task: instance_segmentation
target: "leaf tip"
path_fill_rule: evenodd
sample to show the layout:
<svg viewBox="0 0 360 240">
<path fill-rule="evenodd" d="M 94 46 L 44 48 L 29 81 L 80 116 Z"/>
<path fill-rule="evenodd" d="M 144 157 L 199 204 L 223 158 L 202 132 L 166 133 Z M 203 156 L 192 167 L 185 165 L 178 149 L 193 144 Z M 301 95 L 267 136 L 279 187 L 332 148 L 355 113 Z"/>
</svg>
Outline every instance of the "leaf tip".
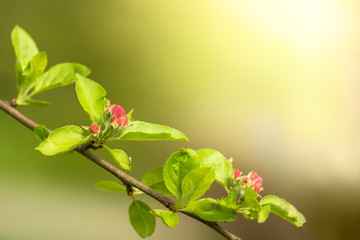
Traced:
<svg viewBox="0 0 360 240">
<path fill-rule="evenodd" d="M 51 155 L 50 155 L 44 151 L 43 150 L 40 146 L 41 144 L 39 146 L 35 147 L 35 150 L 39 151 L 40 153 L 46 156 L 53 156 Z"/>
</svg>

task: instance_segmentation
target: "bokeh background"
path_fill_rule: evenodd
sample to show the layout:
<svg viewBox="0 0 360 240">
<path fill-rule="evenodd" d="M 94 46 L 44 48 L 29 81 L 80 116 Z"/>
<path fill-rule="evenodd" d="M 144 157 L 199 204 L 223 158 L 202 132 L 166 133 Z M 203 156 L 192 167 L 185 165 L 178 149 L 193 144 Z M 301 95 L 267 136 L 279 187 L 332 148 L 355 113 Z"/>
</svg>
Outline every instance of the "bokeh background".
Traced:
<svg viewBox="0 0 360 240">
<path fill-rule="evenodd" d="M 360 2 L 356 0 L 199 0 L 192 1 L 176 0 L 131 1 L 127 0 L 67 0 L 57 1 L 35 0 L 0 0 L 0 98 L 9 100 L 16 97 L 14 64 L 15 58 L 10 39 L 10 32 L 17 23 L 32 35 L 40 49 L 47 52 L 50 66 L 62 62 L 80 62 L 93 70 L 90 77 L 105 87 L 112 102 L 120 104 L 127 110 L 135 107 L 134 118 L 141 120 L 168 125 L 181 130 L 190 138 L 190 142 L 119 142 L 112 145 L 126 150 L 133 160 L 131 175 L 141 179 L 145 172 L 164 163 L 170 154 L 180 148 L 213 148 L 234 159 L 234 166 L 245 172 L 255 170 L 264 178 L 265 194 L 275 194 L 293 203 L 307 217 L 308 223 L 300 230 L 274 215 L 263 225 L 243 219 L 224 225 L 246 240 L 255 239 L 358 239 L 360 187 L 360 105 Z M 140 239 L 130 225 L 127 212 L 131 199 L 121 194 L 113 194 L 97 191 L 92 185 L 99 180 L 115 180 L 112 176 L 86 159 L 74 153 L 48 158 L 33 149 L 39 143 L 31 132 L 4 113 L 0 111 L 0 240 L 87 239 Z M 54 106 L 45 109 L 20 107 L 21 112 L 52 129 L 68 124 L 90 125 L 88 117 L 78 104 L 73 85 L 40 94 L 38 98 L 51 101 Z M 220 235 L 203 225 L 183 215 L 176 229 L 168 229 L 159 221 L 152 239 L 221 239 Z M 208 196 L 220 196 L 224 193 L 215 185 Z M 146 196 L 142 196 L 154 209 L 162 206 Z M 110 160 L 110 156 L 100 150 L 99 154 Z"/>
</svg>

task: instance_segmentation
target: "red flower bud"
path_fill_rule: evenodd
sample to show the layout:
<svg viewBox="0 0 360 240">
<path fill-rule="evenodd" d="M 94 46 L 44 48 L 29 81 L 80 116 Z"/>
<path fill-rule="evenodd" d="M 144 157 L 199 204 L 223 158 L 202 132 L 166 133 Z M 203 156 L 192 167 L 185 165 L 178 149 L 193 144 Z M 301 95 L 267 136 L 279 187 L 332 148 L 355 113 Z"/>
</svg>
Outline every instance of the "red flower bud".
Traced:
<svg viewBox="0 0 360 240">
<path fill-rule="evenodd" d="M 126 115 L 126 111 L 119 105 L 115 104 L 112 104 L 106 107 L 106 112 L 110 112 L 111 111 L 113 116 L 116 117 L 122 117 Z"/>
<path fill-rule="evenodd" d="M 127 126 L 128 124 L 128 117 L 126 116 L 124 117 L 114 117 L 111 119 L 111 123 L 115 126 L 117 127 L 121 127 L 123 128 Z"/>
<path fill-rule="evenodd" d="M 254 190 L 258 193 L 259 193 L 263 190 L 262 187 L 255 185 L 254 187 L 253 185 L 253 190 Z"/>
<path fill-rule="evenodd" d="M 251 173 L 250 178 L 252 180 L 259 178 L 259 175 L 255 172 L 253 173 Z"/>
<path fill-rule="evenodd" d="M 263 182 L 263 179 L 260 177 L 259 177 L 255 180 L 254 185 L 257 185 L 262 186 Z"/>
<path fill-rule="evenodd" d="M 128 126 L 128 116 L 126 116 L 123 118 L 123 122 L 122 126 L 123 128 L 127 126 Z"/>
<path fill-rule="evenodd" d="M 262 177 L 261 177 L 255 172 L 250 172 L 245 179 L 244 178 L 243 185 L 244 185 L 250 188 L 251 188 L 258 193 L 260 193 L 263 189 L 263 181 Z"/>
<path fill-rule="evenodd" d="M 240 173 L 239 169 L 235 169 L 234 175 L 234 179 L 237 180 L 239 180 L 241 177 L 241 171 Z"/>
<path fill-rule="evenodd" d="M 106 107 L 106 112 L 108 112 L 112 110 L 114 106 L 115 108 L 116 104 L 111 104 Z"/>
<path fill-rule="evenodd" d="M 111 119 L 111 123 L 116 126 L 121 126 L 122 124 L 122 119 L 120 118 L 114 117 Z"/>
<path fill-rule="evenodd" d="M 248 184 L 250 181 L 250 180 L 247 176 L 244 180 L 244 184 Z"/>
<path fill-rule="evenodd" d="M 99 127 L 96 125 L 92 125 L 89 127 L 91 132 L 96 134 L 97 133 L 99 132 Z"/>
</svg>

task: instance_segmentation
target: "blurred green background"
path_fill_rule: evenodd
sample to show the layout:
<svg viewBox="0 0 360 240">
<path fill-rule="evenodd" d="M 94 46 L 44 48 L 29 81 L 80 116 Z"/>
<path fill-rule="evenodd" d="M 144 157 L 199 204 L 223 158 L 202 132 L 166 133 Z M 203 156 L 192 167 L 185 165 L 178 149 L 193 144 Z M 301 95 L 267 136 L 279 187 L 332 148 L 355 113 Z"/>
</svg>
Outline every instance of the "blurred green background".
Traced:
<svg viewBox="0 0 360 240">
<path fill-rule="evenodd" d="M 360 166 L 359 162 L 360 152 L 360 2 L 356 0 L 216 0 L 172 1 L 160 0 L 146 1 L 114 0 L 90 1 L 0 0 L 0 98 L 10 100 L 16 96 L 14 63 L 15 58 L 10 39 L 10 32 L 17 23 L 31 34 L 40 49 L 47 52 L 50 66 L 62 62 L 80 62 L 93 70 L 90 77 L 104 86 L 112 103 L 121 104 L 127 111 L 135 107 L 134 118 L 141 120 L 168 125 L 181 130 L 189 137 L 190 142 L 120 142 L 113 145 L 126 151 L 134 159 L 131 175 L 141 179 L 145 172 L 164 163 L 170 154 L 180 148 L 213 148 L 234 159 L 234 166 L 245 172 L 256 170 L 264 179 L 265 194 L 274 194 L 289 200 L 307 217 L 308 223 L 300 230 L 274 215 L 263 225 L 242 219 L 224 225 L 244 239 L 357 239 L 360 213 Z M 95 191 L 93 185 L 97 180 L 115 180 L 112 176 L 76 153 L 47 158 L 33 149 L 38 143 L 31 132 L 3 112 L 0 113 L 0 239 L 9 240 L 35 239 L 140 239 L 130 225 L 127 212 L 131 199 L 123 195 Z M 78 104 L 73 85 L 40 94 L 38 98 L 51 101 L 54 106 L 45 109 L 22 107 L 18 109 L 34 120 L 52 129 L 68 124 L 90 125 L 88 117 Z M 159 221 L 152 239 L 221 239 L 220 235 L 188 217 L 182 216 L 178 228 L 168 229 Z M 208 196 L 221 196 L 221 189 L 215 186 Z M 142 195 L 152 208 L 161 208 L 159 204 Z M 100 150 L 99 154 L 110 160 L 110 156 Z"/>
</svg>

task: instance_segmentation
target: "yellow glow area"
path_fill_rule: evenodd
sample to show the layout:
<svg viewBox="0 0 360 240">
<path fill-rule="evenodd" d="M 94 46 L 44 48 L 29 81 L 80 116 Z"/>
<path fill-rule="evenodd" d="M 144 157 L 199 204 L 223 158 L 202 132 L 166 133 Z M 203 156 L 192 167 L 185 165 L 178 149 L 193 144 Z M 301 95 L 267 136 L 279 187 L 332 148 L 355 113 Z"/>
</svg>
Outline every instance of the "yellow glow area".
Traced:
<svg viewBox="0 0 360 240">
<path fill-rule="evenodd" d="M 345 19 L 343 8 L 337 0 L 276 0 L 272 1 L 264 0 L 246 0 L 242 1 L 234 0 L 225 0 L 218 3 L 223 4 L 226 9 L 234 16 L 244 20 L 254 29 L 261 32 L 266 35 L 280 38 L 285 43 L 291 44 L 297 47 L 298 49 L 307 54 L 313 54 L 321 51 L 325 51 L 331 48 L 337 48 L 339 43 L 344 40 L 344 31 L 346 31 L 344 23 Z"/>
<path fill-rule="evenodd" d="M 231 60 L 240 66 L 248 65 L 253 60 L 255 66 L 244 68 L 248 73 L 243 72 L 227 93 L 238 103 L 240 109 L 247 106 L 252 110 L 237 110 L 237 116 L 233 124 L 238 120 L 239 124 L 236 135 L 244 137 L 241 141 L 234 143 L 234 145 L 242 145 L 244 151 L 248 151 L 250 156 L 256 155 L 261 159 L 265 159 L 292 173 L 307 174 L 320 185 L 326 185 L 328 176 L 345 173 L 343 180 L 354 185 L 359 183 L 360 165 L 358 161 L 360 154 L 359 122 L 360 118 L 359 89 L 360 74 L 359 69 L 360 64 L 359 49 L 360 42 L 356 42 L 359 37 L 359 3 L 355 1 L 342 2 L 334 0 L 227 0 L 217 2 L 233 25 L 246 25 L 250 31 L 239 33 L 239 39 L 249 38 L 247 48 L 252 50 L 241 49 L 237 53 L 245 58 Z"/>
</svg>

